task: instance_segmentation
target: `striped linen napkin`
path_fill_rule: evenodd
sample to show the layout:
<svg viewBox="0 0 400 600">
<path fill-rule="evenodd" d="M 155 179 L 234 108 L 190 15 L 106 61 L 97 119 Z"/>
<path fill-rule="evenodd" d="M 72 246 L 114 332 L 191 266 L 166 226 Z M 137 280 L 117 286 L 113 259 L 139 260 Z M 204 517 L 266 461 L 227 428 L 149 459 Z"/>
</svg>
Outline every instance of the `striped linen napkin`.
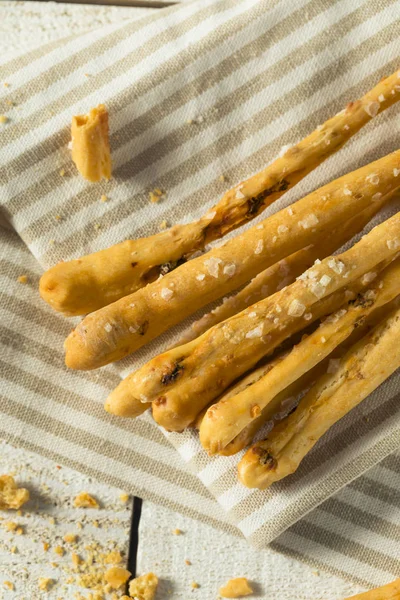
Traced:
<svg viewBox="0 0 400 600">
<path fill-rule="evenodd" d="M 398 66 L 400 0 L 295 0 L 199 0 L 159 11 L 142 19 L 106 27 L 42 47 L 1 65 L 1 109 L 10 119 L 1 129 L 2 151 L 0 157 L 1 221 L 15 230 L 2 229 L 2 365 L 4 380 L 0 427 L 2 437 L 105 480 L 234 532 L 240 532 L 260 548 L 273 541 L 274 548 L 365 583 L 377 585 L 399 575 L 400 538 L 398 499 L 400 472 L 399 372 L 331 430 L 292 477 L 263 492 L 243 488 L 235 477 L 237 458 L 207 458 L 193 433 L 162 435 L 147 414 L 134 422 L 113 418 L 102 410 L 103 399 L 122 377 L 178 338 L 190 319 L 120 363 L 92 372 L 68 372 L 63 366 L 62 342 L 74 322 L 55 314 L 38 298 L 37 285 L 40 269 L 127 239 L 153 234 L 164 219 L 170 224 L 196 219 L 230 186 L 265 166 L 285 145 L 295 142 Z M 365 127 L 345 148 L 317 169 L 265 213 L 275 212 L 323 183 L 397 148 L 399 107 L 395 106 Z M 114 177 L 109 183 L 89 184 L 75 172 L 68 149 L 70 116 L 85 111 L 103 101 L 110 111 Z M 167 191 L 164 201 L 151 205 L 147 194 L 156 187 Z M 28 274 L 27 286 L 15 281 L 20 274 Z"/>
</svg>

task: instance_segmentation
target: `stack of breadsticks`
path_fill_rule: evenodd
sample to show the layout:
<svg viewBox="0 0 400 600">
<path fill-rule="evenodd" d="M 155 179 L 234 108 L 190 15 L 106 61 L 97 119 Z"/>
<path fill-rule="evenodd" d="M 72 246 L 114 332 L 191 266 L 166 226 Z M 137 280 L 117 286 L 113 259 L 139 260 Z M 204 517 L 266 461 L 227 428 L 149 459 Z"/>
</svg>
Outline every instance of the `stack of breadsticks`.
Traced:
<svg viewBox="0 0 400 600">
<path fill-rule="evenodd" d="M 361 99 L 349 105 L 259 173 L 227 192 L 219 203 L 198 221 L 143 239 L 126 242 L 94 254 L 57 265 L 42 276 L 40 287 L 41 295 L 55 309 L 70 315 L 89 313 L 65 341 L 66 365 L 74 369 L 93 369 L 125 357 L 205 305 L 241 287 L 241 291 L 195 323 L 179 345 L 156 357 L 122 381 L 106 401 L 106 410 L 119 416 L 136 417 L 150 407 L 157 423 L 169 431 L 181 431 L 188 427 L 198 427 L 202 444 L 209 454 L 233 455 L 252 443 L 255 436 L 269 432 L 267 439 L 251 446 L 239 464 L 239 478 L 246 486 L 264 488 L 292 472 L 324 432 L 386 379 L 400 364 L 400 353 L 394 341 L 400 330 L 400 316 L 397 300 L 400 290 L 400 212 L 377 227 L 349 249 L 335 257 L 331 255 L 358 233 L 391 198 L 400 186 L 400 150 L 325 185 L 215 249 L 194 258 L 190 257 L 208 244 L 253 218 L 332 154 L 373 117 L 400 99 L 400 72 L 383 80 Z M 378 358 L 387 353 L 390 357 L 383 365 Z"/>
</svg>

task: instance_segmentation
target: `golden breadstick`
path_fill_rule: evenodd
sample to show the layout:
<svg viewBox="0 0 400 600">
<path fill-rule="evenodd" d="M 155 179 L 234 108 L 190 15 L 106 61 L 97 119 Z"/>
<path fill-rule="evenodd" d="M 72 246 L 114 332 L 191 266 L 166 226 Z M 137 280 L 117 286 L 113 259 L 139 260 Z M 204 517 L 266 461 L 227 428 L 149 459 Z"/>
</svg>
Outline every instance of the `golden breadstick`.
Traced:
<svg viewBox="0 0 400 600">
<path fill-rule="evenodd" d="M 322 376 L 303 398 L 295 411 L 273 430 L 265 441 L 256 444 L 250 448 L 240 462 L 238 467 L 239 479 L 245 486 L 264 489 L 295 471 L 304 457 L 329 428 L 371 393 L 400 366 L 400 309 L 396 308 L 368 334 L 357 343 Z"/>
<path fill-rule="evenodd" d="M 261 224 L 248 230 L 205 255 L 192 260 L 166 275 L 161 279 L 126 297 L 87 316 L 68 337 L 65 344 L 67 366 L 76 369 L 93 369 L 126 356 L 200 308 L 245 283 L 263 269 L 311 243 L 324 232 L 328 232 L 370 205 L 371 201 L 379 201 L 400 187 L 400 177 L 393 176 L 400 166 L 400 150 L 373 163 L 335 180 L 292 205 L 291 214 L 285 209 L 269 217 Z"/>
<path fill-rule="evenodd" d="M 302 249 L 273 265 L 260 273 L 247 285 L 235 295 L 227 298 L 217 307 L 192 324 L 190 330 L 185 333 L 177 345 L 183 344 L 194 339 L 216 324 L 227 319 L 255 303 L 269 296 L 290 284 L 302 273 L 312 265 L 316 259 L 322 259 L 331 254 L 364 228 L 365 226 L 389 199 L 391 195 L 383 197 L 380 202 L 375 202 L 359 214 L 345 222 L 338 228 L 331 232 L 327 232 L 312 245 Z"/>
<path fill-rule="evenodd" d="M 82 257 L 78 260 L 61 263 L 51 268 L 43 277 L 40 285 L 41 295 L 54 309 L 69 315 L 86 314 L 133 292 L 184 262 L 189 255 L 253 218 L 282 195 L 337 150 L 374 116 L 400 99 L 398 74 L 396 73 L 380 82 L 360 100 L 351 103 L 344 109 L 260 172 L 227 192 L 218 204 L 205 214 L 199 221 L 185 225 L 177 225 L 171 231 L 135 241 L 130 240 L 97 253 Z M 153 251 L 157 246 L 161 249 L 153 257 Z"/>
<path fill-rule="evenodd" d="M 280 344 L 286 338 L 322 316 L 336 310 L 346 299 L 344 286 L 349 285 L 384 261 L 391 260 L 398 250 L 400 242 L 400 212 L 374 229 L 351 248 L 339 256 L 328 258 L 316 265 L 290 286 L 213 328 L 188 344 L 174 348 L 156 357 L 130 376 L 130 392 L 133 406 L 139 400 L 147 402 L 153 401 L 153 415 L 157 422 L 167 429 L 179 431 L 188 426 L 207 403 L 215 398 L 234 381 Z M 119 405 L 120 398 L 117 392 L 107 399 L 106 409 L 115 414 L 120 414 Z M 124 415 L 129 416 L 129 399 L 124 405 Z M 371 281 L 368 276 L 362 279 L 361 284 L 367 286 Z"/>
<path fill-rule="evenodd" d="M 111 161 L 109 141 L 108 113 L 106 108 L 102 103 L 95 108 L 91 109 L 87 115 L 78 115 L 73 117 L 71 126 L 72 148 L 72 159 L 81 175 L 86 179 L 92 182 L 100 181 L 103 177 L 108 181 L 111 177 Z"/>
<path fill-rule="evenodd" d="M 256 382 L 233 397 L 221 400 L 209 408 L 204 417 L 200 429 L 200 440 L 203 446 L 211 455 L 220 451 L 259 415 L 264 411 L 265 418 L 272 418 L 276 410 L 274 401 L 277 395 L 289 385 L 294 382 L 326 357 L 358 328 L 369 314 L 375 309 L 393 300 L 400 293 L 400 261 L 395 261 L 384 270 L 368 290 L 360 295 L 356 300 L 345 305 L 335 314 L 324 320 L 318 329 L 304 339 L 278 364 Z"/>
<path fill-rule="evenodd" d="M 390 583 L 375 589 L 349 597 L 344 600 L 400 600 L 400 578 Z"/>
</svg>

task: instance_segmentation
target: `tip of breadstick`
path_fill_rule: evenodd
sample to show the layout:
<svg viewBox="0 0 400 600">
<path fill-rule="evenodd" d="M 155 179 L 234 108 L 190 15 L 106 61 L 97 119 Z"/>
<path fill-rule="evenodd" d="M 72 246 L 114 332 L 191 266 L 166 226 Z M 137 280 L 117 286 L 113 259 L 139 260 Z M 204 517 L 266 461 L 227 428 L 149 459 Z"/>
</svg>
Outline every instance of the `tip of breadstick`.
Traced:
<svg viewBox="0 0 400 600">
<path fill-rule="evenodd" d="M 107 412 L 116 416 L 131 418 L 135 418 L 139 416 L 149 408 L 149 403 L 143 403 L 138 398 L 134 397 L 130 390 L 129 383 L 127 380 L 123 380 L 111 393 L 106 400 L 104 407 Z"/>
</svg>

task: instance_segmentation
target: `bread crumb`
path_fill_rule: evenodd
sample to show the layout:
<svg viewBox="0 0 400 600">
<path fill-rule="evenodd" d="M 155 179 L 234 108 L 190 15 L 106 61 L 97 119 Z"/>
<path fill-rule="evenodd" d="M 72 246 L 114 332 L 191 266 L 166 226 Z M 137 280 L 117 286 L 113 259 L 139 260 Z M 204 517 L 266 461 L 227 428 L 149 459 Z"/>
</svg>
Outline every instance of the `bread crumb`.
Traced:
<svg viewBox="0 0 400 600">
<path fill-rule="evenodd" d="M 61 221 L 62 219 L 63 218 L 59 215 L 55 215 L 55 220 L 57 221 Z"/>
<path fill-rule="evenodd" d="M 219 177 L 219 181 L 224 182 L 226 181 L 226 179 L 224 175 L 222 173 Z"/>
<path fill-rule="evenodd" d="M 122 561 L 122 557 L 120 553 L 120 552 L 115 550 L 111 552 L 105 557 L 104 562 L 107 564 L 116 564 L 121 562 Z"/>
<path fill-rule="evenodd" d="M 41 577 L 38 581 L 38 586 L 41 591 L 49 591 L 49 590 L 52 586 L 54 582 L 55 581 L 49 578 L 45 578 Z"/>
<path fill-rule="evenodd" d="M 120 567 L 110 567 L 104 575 L 106 581 L 113 589 L 117 589 L 123 586 L 127 582 L 131 575 L 131 572 L 124 568 Z"/>
<path fill-rule="evenodd" d="M 65 175 L 65 169 L 63 168 L 59 171 L 59 175 L 62 177 L 66 176 Z"/>
<path fill-rule="evenodd" d="M 3 584 L 5 587 L 12 591 L 16 588 L 15 587 L 14 584 L 10 581 L 4 581 Z"/>
<path fill-rule="evenodd" d="M 164 196 L 164 192 L 160 189 L 159 188 L 155 188 L 154 190 L 149 192 L 149 196 L 150 202 L 155 203 L 159 202 L 160 199 Z"/>
<path fill-rule="evenodd" d="M 92 521 L 92 525 L 96 528 L 99 528 L 100 526 L 99 522 L 97 520 L 93 520 L 95 521 Z"/>
<path fill-rule="evenodd" d="M 197 582 L 193 582 L 192 581 L 191 586 L 193 589 L 197 589 L 201 587 L 200 586 Z"/>
<path fill-rule="evenodd" d="M 77 540 L 77 535 L 72 533 L 66 533 L 63 538 L 66 543 L 75 543 Z"/>
<path fill-rule="evenodd" d="M 10 551 L 13 555 L 14 554 L 17 552 L 17 548 L 18 547 L 15 546 L 11 547 Z"/>
<path fill-rule="evenodd" d="M 8 117 L 4 115 L 0 115 L 0 123 L 5 124 L 9 121 Z"/>
<path fill-rule="evenodd" d="M 159 225 L 159 229 L 162 230 L 163 230 L 167 229 L 168 225 L 167 221 L 165 220 L 163 220 Z"/>
<path fill-rule="evenodd" d="M 18 526 L 15 532 L 17 536 L 18 535 L 19 536 L 24 534 L 24 530 L 23 527 L 19 526 L 19 528 Z"/>
<path fill-rule="evenodd" d="M 58 545 L 54 549 L 54 551 L 57 555 L 62 556 L 65 554 L 65 551 L 63 547 Z"/>
<path fill-rule="evenodd" d="M 47 542 L 42 542 L 44 552 L 47 552 L 49 550 L 50 546 L 51 545 Z"/>
<path fill-rule="evenodd" d="M 4 82 L 3 85 L 5 87 L 9 87 L 10 85 L 10 83 L 6 82 Z"/>
<path fill-rule="evenodd" d="M 219 589 L 219 593 L 222 597 L 227 598 L 238 598 L 246 596 L 252 594 L 253 590 L 250 586 L 248 582 L 247 578 L 236 578 L 228 581 L 227 584 Z"/>
<path fill-rule="evenodd" d="M 191 566 L 192 564 L 190 560 L 186 559 L 184 560 L 186 561 L 184 561 L 187 566 Z"/>
<path fill-rule="evenodd" d="M 158 579 L 155 574 L 150 572 L 134 579 L 129 583 L 129 594 L 131 598 L 137 598 L 141 600 L 154 600 L 156 592 L 158 585 Z"/>
<path fill-rule="evenodd" d="M 180 534 L 181 536 L 183 532 L 179 529 L 175 529 L 173 532 L 173 534 L 179 536 Z"/>
<path fill-rule="evenodd" d="M 104 203 L 107 202 L 108 198 L 107 196 L 103 194 L 104 195 L 101 195 L 100 201 Z"/>
<path fill-rule="evenodd" d="M 82 561 L 79 555 L 78 554 L 73 552 L 72 554 L 71 552 L 71 559 L 74 566 L 77 567 L 81 564 Z"/>
<path fill-rule="evenodd" d="M 81 508 L 99 508 L 99 505 L 96 499 L 86 492 L 80 492 L 75 498 L 73 502 L 74 507 Z"/>
<path fill-rule="evenodd" d="M 22 284 L 26 284 L 28 282 L 28 278 L 27 275 L 20 275 L 17 279 L 18 282 Z"/>
<path fill-rule="evenodd" d="M 28 489 L 23 488 L 18 488 L 14 478 L 10 475 L 2 475 L 0 478 L 0 510 L 17 510 L 27 502 L 28 502 L 30 497 Z M 26 281 L 21 281 L 21 283 L 26 283 Z M 26 277 L 25 275 L 20 277 Z"/>
<path fill-rule="evenodd" d="M 95 230 L 99 230 L 101 227 L 102 226 L 98 223 L 96 223 L 95 222 L 94 227 Z"/>
</svg>

